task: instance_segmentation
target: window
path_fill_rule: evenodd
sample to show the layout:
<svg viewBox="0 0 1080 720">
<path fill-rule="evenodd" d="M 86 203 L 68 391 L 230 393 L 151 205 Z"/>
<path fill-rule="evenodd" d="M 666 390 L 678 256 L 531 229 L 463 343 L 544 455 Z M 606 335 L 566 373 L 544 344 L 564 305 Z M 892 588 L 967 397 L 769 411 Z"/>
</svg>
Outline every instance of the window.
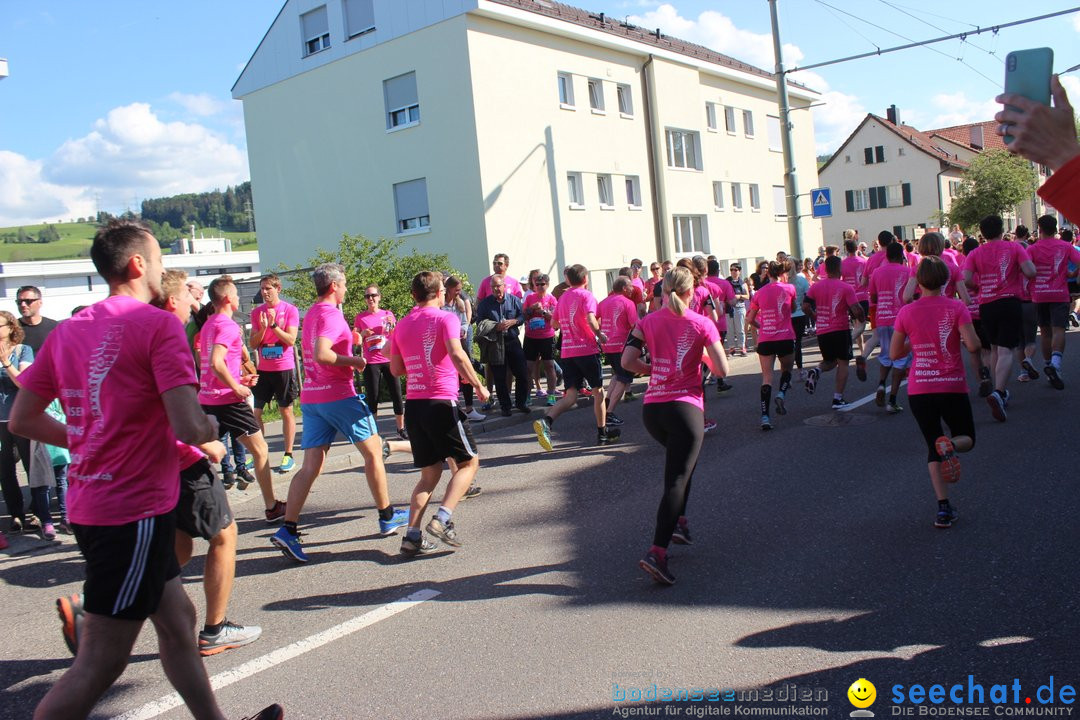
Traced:
<svg viewBox="0 0 1080 720">
<path fill-rule="evenodd" d="M 753 113 L 749 110 L 742 110 L 744 129 L 744 135 L 748 138 L 754 137 L 754 132 Z"/>
<path fill-rule="evenodd" d="M 901 185 L 895 185 L 887 186 L 886 191 L 886 207 L 900 207 L 903 203 Z"/>
<path fill-rule="evenodd" d="M 704 236 L 704 225 L 702 216 L 673 216 L 674 236 L 676 253 L 683 254 L 708 252 Z"/>
<path fill-rule="evenodd" d="M 725 128 L 727 133 L 732 134 L 736 134 L 736 123 L 735 108 L 728 106 L 725 109 Z"/>
<path fill-rule="evenodd" d="M 698 133 L 680 130 L 668 129 L 666 133 L 668 161 L 668 166 L 675 168 L 696 169 L 700 170 L 700 155 L 698 151 Z"/>
<path fill-rule="evenodd" d="M 308 56 L 330 47 L 330 41 L 327 10 L 325 5 L 301 15 L 301 20 L 304 43 L 304 55 Z"/>
<path fill-rule="evenodd" d="M 567 184 L 569 201 L 572 208 L 580 209 L 584 207 L 582 188 L 582 182 L 581 173 L 574 172 L 567 175 Z"/>
<path fill-rule="evenodd" d="M 344 0 L 346 35 L 348 39 L 373 31 L 375 27 L 373 0 Z"/>
<path fill-rule="evenodd" d="M 905 148 L 901 147 L 898 147 L 898 156 L 905 156 L 906 152 L 905 153 Z"/>
<path fill-rule="evenodd" d="M 632 209 L 641 209 L 640 180 L 638 176 L 625 176 L 625 182 L 626 196 L 628 207 Z"/>
<path fill-rule="evenodd" d="M 958 193 L 960 186 L 960 181 L 956 180 L 950 180 L 948 183 L 948 190 L 950 198 L 955 197 Z"/>
<path fill-rule="evenodd" d="M 786 191 L 784 185 L 773 185 L 772 188 L 774 208 L 774 217 L 777 219 L 787 219 L 788 215 L 786 197 Z"/>
<path fill-rule="evenodd" d="M 590 107 L 594 112 L 601 113 L 605 111 L 604 97 L 602 81 L 598 79 L 590 79 L 588 81 L 588 90 Z"/>
<path fill-rule="evenodd" d="M 849 155 L 845 155 L 845 163 L 850 163 L 851 161 L 851 156 Z"/>
<path fill-rule="evenodd" d="M 614 209 L 614 204 L 612 192 L 611 175 L 597 175 L 597 183 L 599 202 L 601 209 Z"/>
<path fill-rule="evenodd" d="M 387 116 L 387 130 L 419 124 L 420 119 L 420 111 L 419 107 L 415 72 L 410 72 L 384 81 L 384 98 Z"/>
<path fill-rule="evenodd" d="M 782 146 L 780 117 L 767 115 L 767 130 L 769 146 L 770 151 L 782 152 Z"/>
<path fill-rule="evenodd" d="M 760 211 L 761 204 L 760 203 L 760 199 L 759 184 L 749 184 L 749 197 L 751 209 L 754 211 Z"/>
<path fill-rule="evenodd" d="M 573 109 L 575 104 L 574 99 L 573 83 L 572 76 L 568 73 L 558 73 L 558 80 L 559 101 L 561 106 L 569 109 Z"/>
<path fill-rule="evenodd" d="M 397 220 L 397 233 L 401 234 L 422 231 L 427 229 L 430 223 L 426 185 L 426 177 L 393 185 Z"/>
<path fill-rule="evenodd" d="M 856 190 L 849 190 L 845 192 L 846 211 L 850 212 L 863 211 L 870 209 L 869 189 L 858 189 Z"/>
<path fill-rule="evenodd" d="M 717 131 L 716 104 L 707 102 L 705 105 L 706 111 L 706 128 L 712 131 Z"/>
<path fill-rule="evenodd" d="M 743 207 L 741 184 L 732 182 L 731 185 L 731 197 L 733 210 L 740 211 L 744 208 Z"/>
<path fill-rule="evenodd" d="M 633 106 L 631 89 L 630 85 L 624 84 L 617 84 L 617 101 L 620 114 L 624 117 L 633 117 Z"/>
<path fill-rule="evenodd" d="M 870 209 L 888 208 L 886 188 L 885 186 L 876 186 L 868 189 Z"/>
<path fill-rule="evenodd" d="M 864 148 L 864 164 L 872 164 L 885 162 L 884 151 L 883 146 L 877 146 Z"/>
<path fill-rule="evenodd" d="M 722 182 L 716 180 L 712 185 L 714 205 L 714 209 L 718 211 L 723 211 L 724 207 L 724 202 Z"/>
</svg>

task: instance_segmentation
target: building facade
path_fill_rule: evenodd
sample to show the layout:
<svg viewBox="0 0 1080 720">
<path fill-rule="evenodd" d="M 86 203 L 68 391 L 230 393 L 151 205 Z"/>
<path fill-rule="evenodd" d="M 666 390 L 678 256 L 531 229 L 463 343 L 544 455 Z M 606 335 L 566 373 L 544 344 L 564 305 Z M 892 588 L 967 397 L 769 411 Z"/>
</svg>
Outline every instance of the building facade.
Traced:
<svg viewBox="0 0 1080 720">
<path fill-rule="evenodd" d="M 700 47 L 547 0 L 288 0 L 232 90 L 243 101 L 260 249 L 268 267 L 305 262 L 319 247 L 334 248 L 342 233 L 398 237 L 421 252 L 444 252 L 475 281 L 487 273 L 493 253 L 508 253 L 515 276 L 537 267 L 558 277 L 566 264 L 583 263 L 594 273 L 593 284 L 634 257 L 650 260 L 713 253 L 724 261 L 753 259 L 789 249 L 776 85 L 772 74 Z M 817 184 L 811 110 L 792 111 L 796 166 L 803 189 Z M 821 242 L 820 221 L 801 219 L 806 251 L 812 253 Z M 808 107 L 818 95 L 794 84 L 789 91 L 793 107 Z"/>
</svg>

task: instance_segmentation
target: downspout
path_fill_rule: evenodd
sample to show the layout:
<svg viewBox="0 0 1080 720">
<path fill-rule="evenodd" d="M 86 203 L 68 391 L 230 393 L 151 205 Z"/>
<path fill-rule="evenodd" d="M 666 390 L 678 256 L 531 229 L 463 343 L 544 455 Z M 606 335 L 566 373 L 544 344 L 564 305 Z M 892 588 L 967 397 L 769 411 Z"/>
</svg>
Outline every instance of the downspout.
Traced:
<svg viewBox="0 0 1080 720">
<path fill-rule="evenodd" d="M 660 164 L 657 153 L 659 152 L 658 129 L 653 112 L 655 101 L 653 93 L 654 81 L 652 67 L 654 57 L 651 53 L 641 69 L 643 109 L 645 115 L 650 191 L 654 221 L 654 234 L 658 261 L 662 261 L 670 256 L 666 249 L 663 220 L 666 216 L 666 197 L 663 173 L 658 173 L 657 169 Z"/>
</svg>

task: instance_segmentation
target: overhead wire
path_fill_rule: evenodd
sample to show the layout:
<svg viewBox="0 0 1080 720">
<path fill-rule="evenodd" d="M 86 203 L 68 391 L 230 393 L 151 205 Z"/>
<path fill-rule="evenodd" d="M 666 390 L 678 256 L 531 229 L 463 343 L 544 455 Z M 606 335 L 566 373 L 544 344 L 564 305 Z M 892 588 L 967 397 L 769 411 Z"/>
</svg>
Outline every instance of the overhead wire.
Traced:
<svg viewBox="0 0 1080 720">
<path fill-rule="evenodd" d="M 878 0 L 883 4 L 894 9 L 911 18 L 941 32 L 950 32 L 944 28 L 934 24 L 909 12 L 901 6 L 893 3 L 888 0 Z M 961 42 L 969 45 L 996 58 L 1001 62 L 1005 62 L 1001 58 L 996 56 L 996 51 L 988 50 L 967 39 L 961 39 Z M 995 44 L 998 36 L 996 32 L 994 35 Z"/>
</svg>

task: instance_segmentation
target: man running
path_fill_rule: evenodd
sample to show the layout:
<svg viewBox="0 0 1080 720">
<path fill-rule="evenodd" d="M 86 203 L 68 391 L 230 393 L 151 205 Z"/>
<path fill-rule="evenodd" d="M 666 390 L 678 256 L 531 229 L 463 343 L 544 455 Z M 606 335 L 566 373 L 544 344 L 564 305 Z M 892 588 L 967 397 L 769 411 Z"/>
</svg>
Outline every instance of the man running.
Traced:
<svg viewBox="0 0 1080 720">
<path fill-rule="evenodd" d="M 1061 363 L 1065 345 L 1065 336 L 1068 323 L 1070 298 L 1067 283 L 1068 264 L 1080 265 L 1080 252 L 1068 242 L 1057 238 L 1057 219 L 1050 214 L 1038 218 L 1039 240 L 1027 250 L 1037 273 L 1031 289 L 1032 298 L 1035 303 L 1047 378 L 1054 388 L 1060 390 L 1065 389 L 1061 373 Z"/>
<path fill-rule="evenodd" d="M 854 288 L 842 279 L 842 261 L 837 255 L 825 259 L 824 268 L 827 276 L 811 286 L 803 305 L 805 313 L 816 320 L 817 340 L 822 357 L 820 365 L 810 370 L 806 385 L 807 392 L 813 394 L 822 373 L 836 368 L 837 373 L 832 405 L 834 410 L 845 407 L 844 393 L 848 376 L 848 365 L 852 355 L 852 333 L 850 329 L 849 318 L 860 324 L 865 319 Z"/>
<path fill-rule="evenodd" d="M 257 356 L 258 379 L 253 389 L 255 417 L 265 435 L 265 427 L 262 420 L 263 408 L 274 398 L 281 412 L 284 446 L 284 453 L 279 469 L 283 473 L 294 469 L 293 449 L 295 441 L 296 423 L 292 405 L 298 395 L 294 346 L 298 336 L 299 314 L 295 306 L 282 300 L 280 296 L 282 285 L 279 277 L 272 273 L 260 278 L 260 291 L 265 303 L 252 311 L 250 344 Z"/>
<path fill-rule="evenodd" d="M 300 562 L 308 562 L 308 557 L 301 546 L 298 529 L 300 513 L 314 483 L 321 472 L 329 448 L 339 432 L 355 445 L 362 455 L 366 480 L 378 511 L 380 532 L 384 535 L 392 534 L 408 520 L 404 509 L 395 509 L 389 500 L 382 444 L 371 410 L 356 392 L 353 380 L 354 370 L 364 370 L 367 361 L 361 356 L 353 356 L 353 334 L 340 309 L 347 291 L 344 269 L 340 264 L 326 263 L 315 268 L 312 278 L 318 299 L 305 315 L 301 338 L 304 378 L 300 397 L 304 423 L 302 442 L 304 465 L 291 480 L 282 527 L 269 540 L 286 556 Z"/>
<path fill-rule="evenodd" d="M 417 304 L 400 322 L 391 339 L 391 369 L 395 376 L 407 375 L 405 418 L 415 466 L 420 469 L 420 478 L 413 490 L 407 531 L 400 548 L 402 555 L 413 556 L 433 552 L 437 546 L 424 538 L 421 526 L 425 509 L 442 475 L 444 462 L 449 458 L 456 463 L 439 508 L 426 527 L 426 531 L 451 547 L 461 546 L 452 517 L 454 510 L 470 486 L 479 468 L 479 459 L 469 420 L 457 403 L 459 377 L 472 384 L 481 403 L 488 399 L 487 389 L 476 374 L 460 343 L 460 324 L 457 316 L 442 311 L 444 288 L 442 274 L 425 270 L 413 277 L 410 293 Z"/>
<path fill-rule="evenodd" d="M 863 281 L 866 270 L 867 260 L 859 254 L 854 230 L 845 230 L 844 248 L 847 256 L 841 261 L 841 279 L 854 290 L 858 303 L 862 310 L 863 320 L 855 322 L 852 332 L 859 353 L 856 359 L 856 375 L 860 381 L 866 381 L 866 362 L 864 332 L 867 318 L 869 314 L 869 293 L 866 285 Z"/>
<path fill-rule="evenodd" d="M 611 293 L 602 301 L 598 303 L 597 310 L 602 331 L 607 339 L 602 343 L 601 348 L 605 354 L 605 360 L 613 372 L 607 389 L 608 401 L 606 423 L 610 426 L 622 425 L 623 421 L 613 411 L 633 381 L 633 374 L 625 370 L 621 364 L 621 358 L 623 347 L 630 332 L 637 322 L 637 306 L 631 298 L 634 290 L 631 278 L 620 276 L 614 281 Z"/>
<path fill-rule="evenodd" d="M 903 303 L 903 292 L 912 273 L 906 262 L 904 247 L 899 241 L 887 242 L 885 252 L 887 261 L 875 270 L 870 280 L 869 291 L 871 305 L 876 308 L 875 315 L 876 330 L 881 349 L 879 356 L 880 372 L 875 401 L 878 407 L 884 406 L 887 412 L 894 414 L 903 410 L 896 399 L 911 359 L 910 355 L 899 358 L 891 358 L 890 351 L 894 320 Z M 892 378 L 888 390 L 888 399 L 886 403 L 887 382 L 891 372 Z"/>
</svg>

